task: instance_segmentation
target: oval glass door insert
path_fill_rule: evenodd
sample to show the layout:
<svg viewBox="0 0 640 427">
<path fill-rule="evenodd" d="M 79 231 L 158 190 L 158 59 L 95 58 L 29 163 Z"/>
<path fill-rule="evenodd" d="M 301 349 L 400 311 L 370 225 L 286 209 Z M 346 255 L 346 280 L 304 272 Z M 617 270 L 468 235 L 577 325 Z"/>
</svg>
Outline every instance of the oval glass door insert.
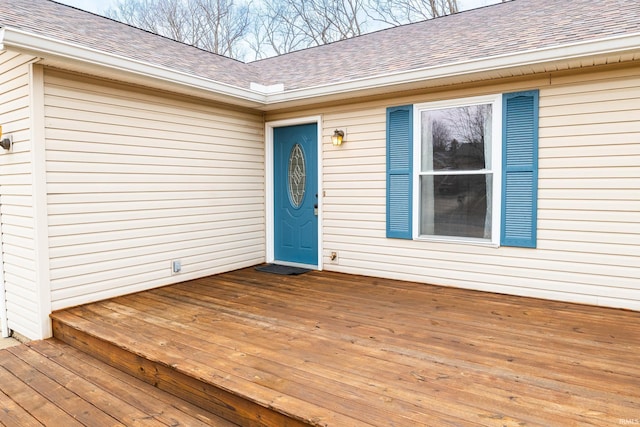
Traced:
<svg viewBox="0 0 640 427">
<path fill-rule="evenodd" d="M 296 143 L 292 148 L 289 156 L 288 179 L 289 194 L 292 205 L 297 208 L 302 204 L 305 192 L 306 172 L 306 168 L 303 150 L 300 144 Z"/>
</svg>

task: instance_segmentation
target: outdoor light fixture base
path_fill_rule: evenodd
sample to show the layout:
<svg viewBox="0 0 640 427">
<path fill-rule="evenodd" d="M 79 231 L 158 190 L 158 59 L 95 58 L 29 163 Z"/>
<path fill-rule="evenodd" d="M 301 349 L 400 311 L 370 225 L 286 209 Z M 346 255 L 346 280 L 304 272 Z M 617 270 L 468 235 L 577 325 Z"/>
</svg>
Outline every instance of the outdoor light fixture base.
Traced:
<svg viewBox="0 0 640 427">
<path fill-rule="evenodd" d="M 13 136 L 11 135 L 4 137 L 0 140 L 0 147 L 1 147 L 5 150 L 11 150 L 11 149 L 13 145 Z"/>
</svg>

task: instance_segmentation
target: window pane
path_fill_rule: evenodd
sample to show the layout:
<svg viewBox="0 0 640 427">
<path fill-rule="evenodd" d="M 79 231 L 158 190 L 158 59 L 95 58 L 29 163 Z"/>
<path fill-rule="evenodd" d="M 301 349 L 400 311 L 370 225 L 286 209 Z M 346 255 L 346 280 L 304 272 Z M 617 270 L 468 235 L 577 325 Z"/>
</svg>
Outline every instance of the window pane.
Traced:
<svg viewBox="0 0 640 427">
<path fill-rule="evenodd" d="M 491 239 L 492 174 L 471 174 L 469 175 L 424 175 L 420 177 L 421 204 L 420 211 L 420 234 L 424 235 L 465 237 Z"/>
<path fill-rule="evenodd" d="M 421 126 L 422 144 L 421 163 L 423 172 L 449 170 L 482 170 L 491 168 L 490 161 L 492 109 L 492 104 L 483 104 L 424 111 L 421 114 Z"/>
</svg>

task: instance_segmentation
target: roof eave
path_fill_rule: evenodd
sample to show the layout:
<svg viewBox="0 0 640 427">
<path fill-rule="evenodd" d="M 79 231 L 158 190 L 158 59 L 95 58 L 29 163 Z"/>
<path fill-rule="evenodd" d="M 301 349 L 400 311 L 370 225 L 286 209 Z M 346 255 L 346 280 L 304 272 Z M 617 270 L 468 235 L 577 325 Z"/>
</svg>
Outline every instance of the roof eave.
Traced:
<svg viewBox="0 0 640 427">
<path fill-rule="evenodd" d="M 135 81 L 135 77 L 141 77 L 154 79 L 164 87 L 181 92 L 196 93 L 203 97 L 248 107 L 259 108 L 265 104 L 266 98 L 264 93 L 223 83 L 166 67 L 137 60 L 109 53 L 9 27 L 1 27 L 0 32 L 0 50 L 8 49 L 40 57 L 45 62 L 61 63 L 61 60 L 67 64 L 77 64 L 77 70 L 73 66 L 67 67 L 73 70 L 82 72 L 92 68 L 106 70 L 118 77 L 129 76 Z"/>
<path fill-rule="evenodd" d="M 64 64 L 73 70 L 90 73 L 94 70 L 106 70 L 107 77 L 120 78 L 134 83 L 151 84 L 148 79 L 169 90 L 265 111 L 335 100 L 407 90 L 417 86 L 424 87 L 436 86 L 444 83 L 452 83 L 473 77 L 477 79 L 500 70 L 506 71 L 548 64 L 565 64 L 581 59 L 636 52 L 640 58 L 640 32 L 631 34 L 483 58 L 401 72 L 385 74 L 347 81 L 290 90 L 278 90 L 256 90 L 254 85 L 249 88 L 241 88 L 166 67 L 108 53 L 94 49 L 9 27 L 2 27 L 0 31 L 0 49 L 9 49 L 30 54 L 44 59 L 44 63 Z"/>
<path fill-rule="evenodd" d="M 466 61 L 371 77 L 348 81 L 286 91 L 278 94 L 268 94 L 266 98 L 267 109 L 284 108 L 301 102 L 321 102 L 331 99 L 353 97 L 360 93 L 372 94 L 404 90 L 419 83 L 424 87 L 439 85 L 444 80 L 451 80 L 456 77 L 479 76 L 502 70 L 512 70 L 543 65 L 565 65 L 581 59 L 596 58 L 632 53 L 637 53 L 636 58 L 640 58 L 640 32 L 632 34 L 551 47 Z"/>
</svg>

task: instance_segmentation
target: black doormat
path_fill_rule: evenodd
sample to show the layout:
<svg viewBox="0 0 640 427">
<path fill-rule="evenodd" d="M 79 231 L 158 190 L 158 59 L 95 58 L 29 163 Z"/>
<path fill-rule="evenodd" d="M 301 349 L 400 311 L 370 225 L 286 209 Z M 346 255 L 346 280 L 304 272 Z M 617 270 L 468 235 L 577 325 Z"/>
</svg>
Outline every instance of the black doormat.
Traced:
<svg viewBox="0 0 640 427">
<path fill-rule="evenodd" d="M 276 264 L 268 264 L 255 267 L 257 271 L 283 275 L 297 275 L 305 273 L 311 270 L 303 268 L 282 265 Z"/>
</svg>

